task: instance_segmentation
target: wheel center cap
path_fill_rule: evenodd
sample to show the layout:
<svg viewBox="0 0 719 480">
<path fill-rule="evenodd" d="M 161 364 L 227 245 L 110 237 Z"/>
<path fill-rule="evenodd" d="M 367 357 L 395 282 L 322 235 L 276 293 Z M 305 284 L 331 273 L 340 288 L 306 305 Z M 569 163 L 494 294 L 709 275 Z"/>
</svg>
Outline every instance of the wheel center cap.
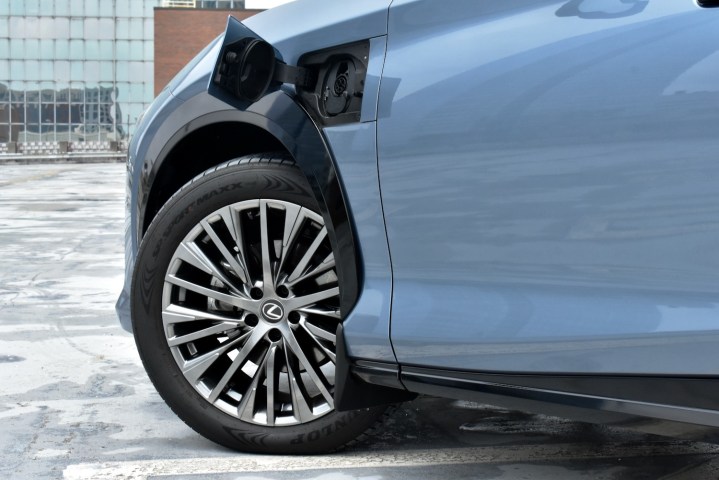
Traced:
<svg viewBox="0 0 719 480">
<path fill-rule="evenodd" d="M 274 300 L 269 300 L 262 305 L 261 308 L 262 317 L 267 321 L 272 323 L 276 323 L 283 319 L 284 315 L 284 310 L 281 304 Z"/>
</svg>

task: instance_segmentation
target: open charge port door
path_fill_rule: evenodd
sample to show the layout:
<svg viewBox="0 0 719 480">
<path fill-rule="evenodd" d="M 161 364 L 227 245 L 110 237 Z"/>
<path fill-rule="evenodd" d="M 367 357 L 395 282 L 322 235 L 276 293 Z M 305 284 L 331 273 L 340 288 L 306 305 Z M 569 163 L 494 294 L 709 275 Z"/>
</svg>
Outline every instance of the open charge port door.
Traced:
<svg viewBox="0 0 719 480">
<path fill-rule="evenodd" d="M 209 94 L 237 108 L 244 109 L 267 94 L 278 89 L 284 84 L 293 85 L 301 102 L 306 106 L 316 121 L 322 125 L 333 125 L 358 122 L 360 118 L 362 100 L 369 56 L 369 40 L 306 53 L 300 57 L 298 66 L 287 65 L 282 59 L 280 52 L 233 17 L 229 17 L 222 47 L 218 56 L 208 89 Z"/>
</svg>

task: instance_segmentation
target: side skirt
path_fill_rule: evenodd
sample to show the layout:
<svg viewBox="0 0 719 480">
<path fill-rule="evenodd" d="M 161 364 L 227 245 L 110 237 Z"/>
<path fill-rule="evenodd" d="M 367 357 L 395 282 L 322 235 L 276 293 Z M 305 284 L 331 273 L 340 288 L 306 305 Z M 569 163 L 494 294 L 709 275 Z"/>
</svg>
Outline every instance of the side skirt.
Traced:
<svg viewBox="0 0 719 480">
<path fill-rule="evenodd" d="M 654 434 L 719 443 L 719 377 L 687 377 L 506 374 L 454 371 L 388 364 L 347 358 L 341 326 L 337 338 L 337 383 L 335 393 L 336 409 L 344 410 L 405 401 L 419 394 L 475 401 L 523 411 L 569 418 L 578 421 L 613 425 Z"/>
<path fill-rule="evenodd" d="M 697 397 L 693 394 L 704 387 L 711 397 L 716 397 L 719 379 L 710 378 L 684 378 L 581 376 L 505 375 L 447 371 L 412 367 L 402 367 L 400 377 L 407 390 L 425 394 L 469 400 L 498 405 L 504 407 L 569 418 L 580 421 L 615 425 L 652 433 L 696 440 L 719 441 L 719 404 L 704 395 Z M 585 393 L 601 387 L 607 388 L 604 394 Z M 668 400 L 672 403 L 662 403 Z"/>
</svg>

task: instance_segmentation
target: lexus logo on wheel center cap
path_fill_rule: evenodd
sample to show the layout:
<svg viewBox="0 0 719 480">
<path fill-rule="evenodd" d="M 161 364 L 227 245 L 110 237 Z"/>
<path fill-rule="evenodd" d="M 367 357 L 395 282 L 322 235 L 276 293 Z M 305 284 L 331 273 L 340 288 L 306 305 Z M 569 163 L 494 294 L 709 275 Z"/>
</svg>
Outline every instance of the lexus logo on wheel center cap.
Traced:
<svg viewBox="0 0 719 480">
<path fill-rule="evenodd" d="M 261 308 L 262 315 L 264 319 L 270 322 L 277 322 L 284 317 L 284 311 L 282 305 L 278 302 L 270 300 L 263 304 Z"/>
</svg>

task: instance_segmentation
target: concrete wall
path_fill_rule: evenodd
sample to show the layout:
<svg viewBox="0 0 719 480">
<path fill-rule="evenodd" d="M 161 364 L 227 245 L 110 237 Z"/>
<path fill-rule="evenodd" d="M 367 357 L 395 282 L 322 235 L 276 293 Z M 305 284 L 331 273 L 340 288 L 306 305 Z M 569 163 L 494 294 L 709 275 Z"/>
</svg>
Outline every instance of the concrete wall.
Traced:
<svg viewBox="0 0 719 480">
<path fill-rule="evenodd" d="M 229 14 L 240 20 L 246 19 L 262 10 L 229 10 L 170 8 L 154 8 L 154 91 L 156 96 L 183 66 L 208 44 L 211 40 L 224 31 Z"/>
</svg>

